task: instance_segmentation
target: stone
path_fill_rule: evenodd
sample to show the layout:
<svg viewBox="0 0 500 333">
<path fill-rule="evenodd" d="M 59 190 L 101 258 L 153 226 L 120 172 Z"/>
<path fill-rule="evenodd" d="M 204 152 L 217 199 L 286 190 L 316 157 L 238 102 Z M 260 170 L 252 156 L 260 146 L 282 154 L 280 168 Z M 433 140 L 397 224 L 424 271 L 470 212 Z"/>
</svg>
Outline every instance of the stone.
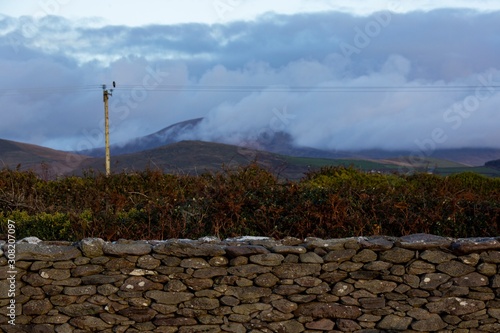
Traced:
<svg viewBox="0 0 500 333">
<path fill-rule="evenodd" d="M 205 315 L 201 315 L 197 317 L 200 323 L 203 324 L 207 325 L 216 324 L 220 325 L 224 323 L 224 318 L 223 316 Z"/>
<path fill-rule="evenodd" d="M 274 322 L 269 324 L 269 328 L 270 328 L 275 332 L 297 333 L 303 332 L 304 330 L 304 325 L 299 322 L 295 320 L 287 320 L 289 321 L 278 322 Z"/>
<path fill-rule="evenodd" d="M 124 258 L 114 258 L 107 262 L 104 266 L 107 270 L 110 270 L 119 271 L 126 268 L 134 269 L 136 265 L 132 262 Z"/>
<path fill-rule="evenodd" d="M 391 249 L 394 245 L 394 242 L 389 239 L 390 238 L 384 237 L 377 236 L 373 237 L 359 237 L 358 239 L 358 243 L 362 246 L 360 247 L 370 249 L 374 251 L 387 250 Z"/>
<path fill-rule="evenodd" d="M 180 266 L 186 268 L 190 268 L 197 269 L 210 267 L 209 263 L 204 259 L 202 258 L 189 258 L 187 259 L 183 259 L 180 264 Z"/>
<path fill-rule="evenodd" d="M 16 245 L 16 260 L 19 261 L 23 260 L 38 261 L 61 261 L 70 260 L 81 256 L 81 252 L 75 246 L 53 245 L 47 244 L 46 242 L 42 242 L 35 244 L 31 243 L 19 242 Z"/>
<path fill-rule="evenodd" d="M 156 311 L 148 307 L 142 307 L 132 306 L 134 307 L 129 307 L 118 311 L 118 315 L 119 314 L 136 322 L 141 323 L 148 322 L 154 319 L 158 311 Z"/>
<path fill-rule="evenodd" d="M 412 323 L 411 325 L 412 329 L 416 331 L 427 332 L 436 332 L 441 330 L 447 327 L 449 325 L 443 321 L 441 317 L 437 314 L 432 314 L 426 319 L 418 320 Z"/>
<path fill-rule="evenodd" d="M 29 301 L 22 306 L 23 314 L 26 315 L 30 316 L 35 315 L 43 315 L 48 313 L 53 307 L 51 303 L 48 299 L 43 299 L 41 300 L 33 300 Z"/>
<path fill-rule="evenodd" d="M 453 279 L 453 281 L 456 285 L 460 286 L 471 287 L 478 287 L 485 286 L 489 284 L 489 278 L 476 272 L 472 272 L 472 273 Z"/>
<path fill-rule="evenodd" d="M 64 288 L 63 293 L 66 295 L 73 295 L 77 296 L 86 295 L 92 295 L 96 294 L 97 290 L 95 285 L 84 285 L 86 286 L 66 287 Z"/>
<path fill-rule="evenodd" d="M 362 327 L 356 322 L 352 320 L 348 319 L 337 319 L 336 322 L 338 329 L 344 332 L 351 332 L 355 331 L 359 332 L 359 329 L 360 331 Z"/>
<path fill-rule="evenodd" d="M 80 277 L 84 276 L 95 275 L 100 273 L 105 269 L 100 265 L 88 264 L 90 265 L 85 265 L 77 266 L 76 268 L 72 269 L 71 274 L 74 277 Z"/>
<path fill-rule="evenodd" d="M 118 325 L 125 322 L 129 321 L 129 318 L 116 314 L 106 313 L 102 313 L 101 312 L 100 317 L 105 323 L 112 325 Z"/>
<path fill-rule="evenodd" d="M 124 279 L 126 277 L 119 275 L 104 275 L 98 274 L 100 275 L 95 275 L 85 276 L 81 278 L 81 280 L 82 284 L 93 285 L 95 285 L 112 284 Z"/>
<path fill-rule="evenodd" d="M 300 254 L 308 252 L 306 251 L 308 250 L 304 247 L 300 246 L 293 246 L 280 245 L 272 247 L 271 251 L 274 253 L 285 254 Z"/>
<path fill-rule="evenodd" d="M 309 302 L 311 303 L 300 304 L 294 312 L 295 316 L 309 316 L 313 318 L 334 318 L 355 319 L 361 315 L 361 311 L 358 307 L 345 305 L 335 304 L 337 303 Z"/>
<path fill-rule="evenodd" d="M 193 277 L 196 278 L 206 279 L 207 278 L 212 278 L 218 276 L 224 276 L 228 274 L 228 272 L 226 268 L 222 267 L 208 267 L 206 268 L 198 269 L 193 273 Z"/>
<path fill-rule="evenodd" d="M 427 273 L 432 273 L 436 271 L 435 265 L 432 264 L 424 261 L 419 260 L 415 260 L 417 261 L 412 262 L 408 268 L 408 273 L 414 275 L 419 275 Z"/>
<path fill-rule="evenodd" d="M 403 331 L 407 329 L 412 321 L 412 318 L 408 317 L 403 317 L 391 314 L 390 314 L 386 316 L 375 326 L 378 328 L 384 330 Z"/>
<path fill-rule="evenodd" d="M 408 316 L 409 316 L 418 320 L 425 320 L 431 318 L 431 316 L 430 312 L 424 309 L 420 308 L 412 308 L 406 312 Z"/>
<path fill-rule="evenodd" d="M 219 300 L 205 297 L 198 297 L 189 300 L 183 303 L 186 308 L 188 308 L 198 310 L 212 310 L 218 308 L 220 305 Z"/>
<path fill-rule="evenodd" d="M 142 242 L 135 242 L 129 243 L 124 244 L 120 243 L 105 243 L 102 247 L 103 252 L 108 255 L 123 256 L 130 255 L 139 256 L 148 254 L 151 252 L 152 248 L 150 244 Z"/>
<path fill-rule="evenodd" d="M 209 261 L 209 265 L 214 267 L 218 267 L 227 266 L 229 262 L 229 260 L 225 257 L 217 256 L 219 257 L 212 257 Z"/>
<path fill-rule="evenodd" d="M 254 303 L 250 304 L 244 304 L 238 305 L 233 307 L 232 310 L 234 313 L 244 315 L 249 315 L 253 313 L 268 310 L 269 310 L 273 307 L 269 304 L 261 303 Z"/>
<path fill-rule="evenodd" d="M 59 295 L 55 295 L 51 297 L 50 296 L 50 301 L 53 305 L 58 306 L 66 306 L 70 304 L 75 303 L 77 299 L 77 296 Z"/>
<path fill-rule="evenodd" d="M 313 330 L 324 331 L 328 331 L 333 330 L 335 324 L 332 320 L 326 319 L 322 319 L 315 321 L 311 322 L 307 322 L 305 325 L 306 328 Z"/>
<path fill-rule="evenodd" d="M 145 292 L 145 296 L 153 299 L 157 302 L 162 304 L 173 305 L 185 302 L 193 298 L 194 294 L 186 292 L 167 292 L 155 290 Z"/>
<path fill-rule="evenodd" d="M 53 285 L 66 286 L 72 287 L 81 285 L 81 279 L 79 278 L 67 278 L 69 279 L 61 280 L 51 280 Z"/>
<path fill-rule="evenodd" d="M 453 277 L 457 277 L 465 275 L 470 273 L 474 271 L 476 269 L 475 268 L 468 265 L 455 260 L 450 261 L 439 264 L 436 268 L 437 270 L 449 275 Z"/>
<path fill-rule="evenodd" d="M 347 262 L 343 262 L 339 265 L 339 269 L 348 272 L 354 272 L 359 270 L 365 264 L 361 263 L 356 263 L 349 261 L 345 261 Z M 369 272 L 369 274 L 376 274 L 373 272 Z"/>
<path fill-rule="evenodd" d="M 323 295 L 329 292 L 331 289 L 327 283 L 323 282 L 317 286 L 308 288 L 305 292 L 307 294 L 312 294 Z"/>
<path fill-rule="evenodd" d="M 212 287 L 214 283 L 212 279 L 204 278 L 203 279 L 197 278 L 190 278 L 192 279 L 187 279 L 185 280 L 185 284 L 188 288 L 192 290 L 197 291 L 208 289 Z"/>
<path fill-rule="evenodd" d="M 333 294 L 340 297 L 341 296 L 345 296 L 351 294 L 354 290 L 354 289 L 353 285 L 348 283 L 342 282 L 337 282 L 332 288 L 332 294 Z"/>
<path fill-rule="evenodd" d="M 403 281 L 411 287 L 416 289 L 417 288 L 419 287 L 420 283 L 420 279 L 418 276 L 406 274 L 403 277 Z"/>
<path fill-rule="evenodd" d="M 420 256 L 421 259 L 425 260 L 434 264 L 439 264 L 450 261 L 456 258 L 456 256 L 450 253 L 444 251 L 438 250 L 425 250 Z"/>
<path fill-rule="evenodd" d="M 58 310 L 66 315 L 71 317 L 86 316 L 86 315 L 90 316 L 102 313 L 105 310 L 100 306 L 85 302 L 80 304 L 70 304 L 66 306 L 61 306 L 57 307 Z"/>
<path fill-rule="evenodd" d="M 460 254 L 466 254 L 474 252 L 483 252 L 491 250 L 500 250 L 500 242 L 497 238 L 485 237 L 483 238 L 467 238 L 459 239 L 453 242 L 450 246 L 451 250 Z"/>
<path fill-rule="evenodd" d="M 300 263 L 296 264 L 290 263 L 285 263 L 281 265 L 274 267 L 272 272 L 279 278 L 283 279 L 286 278 L 292 279 L 305 276 L 311 276 L 318 275 L 321 270 L 321 264 L 308 264 Z"/>
<path fill-rule="evenodd" d="M 260 265 L 265 266 L 276 266 L 280 265 L 283 261 L 285 259 L 283 255 L 274 253 L 267 253 L 263 254 L 251 255 L 249 258 L 250 262 Z"/>
<path fill-rule="evenodd" d="M 52 296 L 56 295 L 61 294 L 64 288 L 63 286 L 47 285 L 46 285 L 42 287 L 43 292 L 48 296 Z"/>
<path fill-rule="evenodd" d="M 393 291 L 397 286 L 398 285 L 394 282 L 390 281 L 378 280 L 359 280 L 361 281 L 356 281 L 354 285 L 356 289 L 364 289 L 370 292 L 375 294 L 386 293 Z"/>
<path fill-rule="evenodd" d="M 487 263 L 500 264 L 500 251 L 489 251 L 487 252 L 482 252 L 480 256 L 483 261 Z"/>
<path fill-rule="evenodd" d="M 406 263 L 408 262 L 415 257 L 415 252 L 411 250 L 400 248 L 392 248 L 392 249 L 380 253 L 380 260 L 392 263 L 396 263 L 397 264 L 402 263 Z"/>
<path fill-rule="evenodd" d="M 167 255 L 181 258 L 190 257 L 211 257 L 222 256 L 226 254 L 226 251 L 220 246 L 215 244 L 203 243 L 202 244 L 195 242 L 191 241 L 187 242 L 176 240 L 170 240 L 153 246 L 153 250 L 155 253 Z"/>
<path fill-rule="evenodd" d="M 299 259 L 301 263 L 313 263 L 320 264 L 324 263 L 324 261 L 322 257 L 321 257 L 317 254 L 313 252 L 306 252 L 308 253 L 303 253 L 299 254 Z"/>
<path fill-rule="evenodd" d="M 255 285 L 256 285 L 260 287 L 271 287 L 275 286 L 279 281 L 279 277 L 278 279 L 274 274 L 270 273 L 263 273 L 265 274 L 258 275 L 254 280 Z"/>
<path fill-rule="evenodd" d="M 421 279 L 419 287 L 426 290 L 434 290 L 444 283 L 446 283 L 450 278 L 450 276 L 446 274 L 440 273 L 428 273 L 430 274 L 425 274 Z"/>
<path fill-rule="evenodd" d="M 321 279 L 326 282 L 331 283 L 335 283 L 343 280 L 348 277 L 348 273 L 344 271 L 332 271 L 334 272 L 329 272 L 321 274 L 319 277 Z"/>
<path fill-rule="evenodd" d="M 172 326 L 176 327 L 181 326 L 189 326 L 196 325 L 197 323 L 196 319 L 192 318 L 180 317 L 176 317 L 178 318 L 159 318 L 154 320 L 153 323 L 158 326 Z"/>
<path fill-rule="evenodd" d="M 390 269 L 393 265 L 393 264 L 382 261 L 374 261 L 372 262 L 366 263 L 363 267 L 363 269 L 367 270 L 378 271 L 386 270 Z"/>
<path fill-rule="evenodd" d="M 497 266 L 496 264 L 488 263 L 482 263 L 478 265 L 477 270 L 478 273 L 485 275 L 490 277 L 495 275 L 497 272 Z"/>
<path fill-rule="evenodd" d="M 298 285 L 279 285 L 273 289 L 273 293 L 274 293 L 278 295 L 288 296 L 297 294 L 301 293 L 307 289 L 306 287 L 302 287 Z"/>
<path fill-rule="evenodd" d="M 491 280 L 491 287 L 494 288 L 500 288 L 500 275 L 498 274 L 497 274 L 493 276 Z"/>
<path fill-rule="evenodd" d="M 247 331 L 244 325 L 239 323 L 228 323 L 221 326 L 221 327 L 224 332 L 241 333 L 246 333 Z"/>
<path fill-rule="evenodd" d="M 278 300 L 272 301 L 271 304 L 274 308 L 283 313 L 290 313 L 296 310 L 298 306 L 297 304 L 288 300 L 284 299 L 280 299 Z"/>
<path fill-rule="evenodd" d="M 74 318 L 70 320 L 70 324 L 74 326 L 83 330 L 92 331 L 103 331 L 112 327 L 112 325 L 108 324 L 101 319 L 96 317 L 88 316 L 83 316 L 75 318 Z"/>
<path fill-rule="evenodd" d="M 260 254 L 266 254 L 271 252 L 263 246 L 253 245 L 242 245 L 240 246 L 228 246 L 224 248 L 224 249 L 226 253 L 229 257 L 233 258 L 241 256 L 248 256 Z"/>
<path fill-rule="evenodd" d="M 304 241 L 304 242 L 303 246 L 310 250 L 314 250 L 317 248 L 326 249 L 331 251 L 336 250 L 341 250 L 345 249 L 344 245 L 347 241 L 347 239 L 327 239 L 327 240 L 319 238 L 313 237 L 307 237 Z"/>
<path fill-rule="evenodd" d="M 120 288 L 120 290 L 125 291 L 135 291 L 158 290 L 162 290 L 164 286 L 160 283 L 155 283 L 144 277 L 134 276 L 125 280 Z"/>
<path fill-rule="evenodd" d="M 272 309 L 270 310 L 265 310 L 261 312 L 260 313 L 257 318 L 262 321 L 265 322 L 277 322 L 286 321 L 294 318 L 294 315 L 291 313 L 285 313 Z"/>
<path fill-rule="evenodd" d="M 481 258 L 479 254 L 475 253 L 471 253 L 471 254 L 459 257 L 459 261 L 460 260 L 465 264 L 472 266 L 476 266 Z"/>
<path fill-rule="evenodd" d="M 323 258 L 325 262 L 336 262 L 340 263 L 349 260 L 356 254 L 356 250 L 352 249 L 348 249 L 344 250 L 329 251 Z"/>
<path fill-rule="evenodd" d="M 469 314 L 485 309 L 485 304 L 483 301 L 466 299 L 462 298 L 454 297 L 448 297 L 444 298 L 441 298 L 437 301 L 428 303 L 424 306 L 432 313 L 447 313 L 453 315 L 459 316 Z"/>
<path fill-rule="evenodd" d="M 418 234 L 414 234 L 401 237 L 396 242 L 396 246 L 408 249 L 417 250 L 423 250 L 435 248 L 449 248 L 453 240 L 444 237 L 428 234 L 420 233 Z"/>
<path fill-rule="evenodd" d="M 158 313 L 166 315 L 175 313 L 178 309 L 176 305 L 169 305 L 156 303 L 152 303 L 151 306 L 151 308 L 158 312 Z"/>
<path fill-rule="evenodd" d="M 156 268 L 161 265 L 161 260 L 157 259 L 156 259 L 152 256 L 148 254 L 149 255 L 144 255 L 138 258 L 137 265 L 140 268 L 147 269 L 151 270 Z"/>
<path fill-rule="evenodd" d="M 105 243 L 104 239 L 98 238 L 85 238 L 78 243 L 78 246 L 82 252 L 85 257 L 92 258 L 99 257 L 103 255 L 104 253 L 102 249 L 102 248 Z"/>
<path fill-rule="evenodd" d="M 232 286 L 227 288 L 226 295 L 235 297 L 241 301 L 248 300 L 258 299 L 262 297 L 270 296 L 272 293 L 270 288 L 256 287 L 252 286 L 246 287 L 232 287 Z"/>
<path fill-rule="evenodd" d="M 322 280 L 314 277 L 305 276 L 303 277 L 294 279 L 294 282 L 299 285 L 305 287 L 314 287 L 319 286 L 322 282 Z"/>
<path fill-rule="evenodd" d="M 240 302 L 236 297 L 230 296 L 223 296 L 220 300 L 221 303 L 225 305 L 231 306 L 235 306 L 240 304 Z"/>
<path fill-rule="evenodd" d="M 381 297 L 377 297 L 373 298 L 360 298 L 359 301 L 360 304 L 363 309 L 380 309 L 385 307 L 386 303 L 385 298 Z"/>
<path fill-rule="evenodd" d="M 227 269 L 227 273 L 231 275 L 248 278 L 255 278 L 257 275 L 267 273 L 271 271 L 273 269 L 270 267 L 265 267 L 255 264 L 243 264 L 245 265 L 241 265 L 230 267 Z"/>
<path fill-rule="evenodd" d="M 351 260 L 354 262 L 370 263 L 376 261 L 378 257 L 376 252 L 372 250 L 368 249 L 363 249 L 352 257 Z"/>
</svg>

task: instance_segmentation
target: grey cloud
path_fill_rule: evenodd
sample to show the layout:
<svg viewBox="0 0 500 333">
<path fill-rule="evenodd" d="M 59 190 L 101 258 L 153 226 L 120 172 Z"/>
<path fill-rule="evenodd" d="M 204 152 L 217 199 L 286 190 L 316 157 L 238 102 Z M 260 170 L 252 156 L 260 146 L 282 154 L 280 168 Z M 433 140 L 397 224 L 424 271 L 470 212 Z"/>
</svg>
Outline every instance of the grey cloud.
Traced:
<svg viewBox="0 0 500 333">
<path fill-rule="evenodd" d="M 70 149 L 101 144 L 102 120 L 102 101 L 99 84 L 117 81 L 118 86 L 111 100 L 112 140 L 116 142 L 154 132 L 173 123 L 191 118 L 205 117 L 194 133 L 184 133 L 179 137 L 236 143 L 252 141 L 260 133 L 281 130 L 291 135 L 297 144 L 332 149 L 384 148 L 389 149 L 414 148 L 416 143 L 431 137 L 434 129 L 441 128 L 447 137 L 440 147 L 479 146 L 499 146 L 500 138 L 494 125 L 499 87 L 469 113 L 448 112 L 453 105 L 463 103 L 475 91 L 445 92 L 410 92 L 404 91 L 366 92 L 318 92 L 319 87 L 390 86 L 430 87 L 448 85 L 480 85 L 479 77 L 492 77 L 492 84 L 500 85 L 498 32 L 500 28 L 500 12 L 480 13 L 467 10 L 439 10 L 402 14 L 379 13 L 368 16 L 354 16 L 336 12 L 287 16 L 267 14 L 253 21 L 211 25 L 197 24 L 132 27 L 120 26 L 90 27 L 54 16 L 41 19 L 0 17 L 0 102 L 3 106 L 3 121 L 0 125 L 0 137 Z M 93 86 L 95 90 L 66 93 L 36 94 L 31 90 L 17 94 L 5 94 L 6 88 L 48 87 Z M 160 83 L 185 85 L 195 90 L 173 91 L 145 88 L 144 83 L 152 68 L 167 74 Z M 246 86 L 263 86 L 262 90 L 204 92 L 195 88 L 209 85 Z M 294 116 L 281 124 L 274 120 L 284 110 Z M 386 24 L 378 31 L 370 30 L 381 16 L 385 14 Z M 308 86 L 311 91 L 293 92 L 293 86 Z M 346 45 L 356 48 L 356 52 L 346 54 Z M 272 89 L 276 86 L 292 87 L 279 92 Z"/>
</svg>

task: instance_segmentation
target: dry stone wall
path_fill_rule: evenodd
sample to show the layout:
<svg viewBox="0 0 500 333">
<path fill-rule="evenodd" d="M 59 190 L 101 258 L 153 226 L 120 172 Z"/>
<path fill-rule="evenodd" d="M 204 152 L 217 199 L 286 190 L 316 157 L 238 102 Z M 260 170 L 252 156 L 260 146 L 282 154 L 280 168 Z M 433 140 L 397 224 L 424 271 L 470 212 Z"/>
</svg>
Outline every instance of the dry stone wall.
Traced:
<svg viewBox="0 0 500 333">
<path fill-rule="evenodd" d="M 4 332 L 180 332 L 255 332 L 355 332 L 362 333 L 397 332 L 500 332 L 500 241 L 495 238 L 473 239 L 452 239 L 420 234 L 398 238 L 370 237 L 325 240 L 313 238 L 302 240 L 291 238 L 281 240 L 246 238 L 221 241 L 216 239 L 152 241 L 120 241 L 111 243 L 98 239 L 85 239 L 77 243 L 20 241 L 16 245 L 16 276 L 15 316 L 8 309 L 10 299 L 5 291 L 9 289 L 9 270 L 5 243 L 0 260 L 0 303 L 1 307 L 0 326 Z M 8 323 L 14 316 L 16 326 Z"/>
</svg>

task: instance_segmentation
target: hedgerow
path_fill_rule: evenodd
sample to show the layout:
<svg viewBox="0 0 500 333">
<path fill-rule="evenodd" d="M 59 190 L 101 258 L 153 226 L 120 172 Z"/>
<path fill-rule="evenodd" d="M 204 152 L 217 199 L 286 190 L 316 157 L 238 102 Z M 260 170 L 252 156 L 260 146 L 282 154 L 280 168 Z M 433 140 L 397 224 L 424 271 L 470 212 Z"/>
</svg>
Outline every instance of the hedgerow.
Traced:
<svg viewBox="0 0 500 333">
<path fill-rule="evenodd" d="M 284 181 L 267 171 L 254 164 L 234 170 L 225 170 L 197 175 L 170 175 L 157 170 L 113 174 L 109 176 L 90 170 L 80 177 L 73 176 L 52 180 L 42 179 L 33 172 L 24 172 L 5 169 L 0 171 L 0 234 L 6 234 L 8 219 L 16 221 L 16 234 L 18 238 L 33 236 L 46 240 L 76 240 L 87 237 L 100 237 L 106 240 L 115 240 L 120 238 L 137 239 L 197 238 L 209 235 L 225 238 L 246 235 L 257 235 L 281 238 L 288 236 L 331 238 L 378 234 L 397 236 L 421 232 L 452 237 L 475 237 L 498 236 L 500 229 L 500 180 L 471 173 L 464 173 L 446 177 L 423 173 L 407 175 L 368 173 L 348 167 L 328 167 L 306 174 L 300 181 Z"/>
</svg>

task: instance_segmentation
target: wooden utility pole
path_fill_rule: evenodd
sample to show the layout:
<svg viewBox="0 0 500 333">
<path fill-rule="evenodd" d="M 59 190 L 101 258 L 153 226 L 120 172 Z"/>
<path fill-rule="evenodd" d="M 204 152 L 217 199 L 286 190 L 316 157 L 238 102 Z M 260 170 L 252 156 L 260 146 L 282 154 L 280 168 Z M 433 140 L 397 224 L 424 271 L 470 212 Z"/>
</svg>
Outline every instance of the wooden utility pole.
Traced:
<svg viewBox="0 0 500 333">
<path fill-rule="evenodd" d="M 109 131 L 109 113 L 108 102 L 109 96 L 112 96 L 112 88 L 109 92 L 106 88 L 106 85 L 103 85 L 103 97 L 104 105 L 105 127 L 105 160 L 106 176 L 109 176 L 111 174 L 110 167 L 110 152 Z M 115 86 L 114 82 L 113 81 L 113 86 Z"/>
</svg>

